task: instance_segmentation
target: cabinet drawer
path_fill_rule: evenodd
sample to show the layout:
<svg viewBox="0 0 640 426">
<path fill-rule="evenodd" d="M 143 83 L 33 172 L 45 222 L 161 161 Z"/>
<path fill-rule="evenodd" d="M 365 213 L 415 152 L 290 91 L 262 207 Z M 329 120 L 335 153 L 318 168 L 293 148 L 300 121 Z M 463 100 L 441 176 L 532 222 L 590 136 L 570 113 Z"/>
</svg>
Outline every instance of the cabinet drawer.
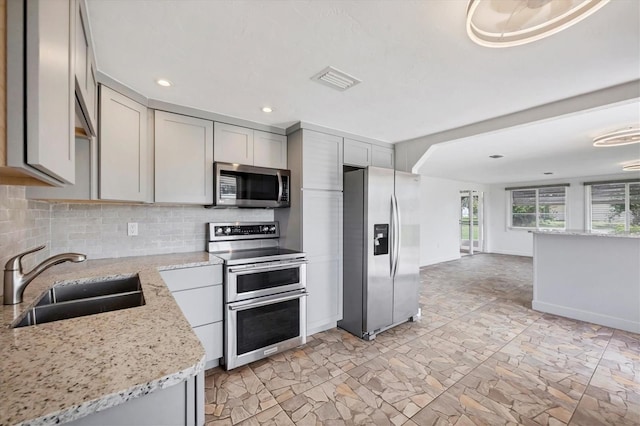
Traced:
<svg viewBox="0 0 640 426">
<path fill-rule="evenodd" d="M 222 312 L 223 300 L 222 289 L 222 285 L 213 286 L 175 292 L 172 294 L 192 327 L 194 327 L 219 321 L 223 319 Z"/>
<path fill-rule="evenodd" d="M 161 276 L 170 290 L 172 292 L 196 288 L 214 285 L 222 283 L 222 265 L 210 265 L 206 266 L 185 268 L 160 271 Z"/>
<path fill-rule="evenodd" d="M 192 328 L 204 347 L 206 354 L 206 362 L 220 358 L 223 356 L 223 332 L 222 321 Z"/>
</svg>

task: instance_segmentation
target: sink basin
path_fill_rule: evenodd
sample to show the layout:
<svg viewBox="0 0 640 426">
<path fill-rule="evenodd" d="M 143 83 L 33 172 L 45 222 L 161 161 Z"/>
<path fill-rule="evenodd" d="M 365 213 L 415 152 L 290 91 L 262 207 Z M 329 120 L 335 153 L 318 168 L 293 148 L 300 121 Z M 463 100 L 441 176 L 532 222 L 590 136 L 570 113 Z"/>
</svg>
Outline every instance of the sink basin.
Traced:
<svg viewBox="0 0 640 426">
<path fill-rule="evenodd" d="M 14 328 L 28 326 L 55 321 L 141 306 L 145 303 L 138 275 L 130 277 L 109 279 L 93 282 L 55 286 L 43 295 L 34 308 L 30 309 L 24 317 L 13 326 Z"/>
</svg>

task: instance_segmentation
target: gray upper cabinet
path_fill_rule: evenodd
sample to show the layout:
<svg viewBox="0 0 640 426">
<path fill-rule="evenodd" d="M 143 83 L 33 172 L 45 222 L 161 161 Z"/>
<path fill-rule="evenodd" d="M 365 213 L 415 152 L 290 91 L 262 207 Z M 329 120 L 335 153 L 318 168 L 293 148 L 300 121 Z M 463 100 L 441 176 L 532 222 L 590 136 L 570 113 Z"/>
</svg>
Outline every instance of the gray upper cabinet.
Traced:
<svg viewBox="0 0 640 426">
<path fill-rule="evenodd" d="M 287 138 L 283 135 L 279 135 L 223 123 L 215 122 L 214 127 L 214 161 L 219 162 L 233 163 L 272 168 L 287 168 Z"/>
<path fill-rule="evenodd" d="M 263 167 L 286 169 L 287 167 L 287 140 L 286 136 L 255 130 L 254 131 L 254 146 L 253 165 Z"/>
<path fill-rule="evenodd" d="M 395 168 L 394 153 L 394 148 L 387 148 L 375 145 L 372 145 L 372 159 L 371 164 L 372 166 L 393 169 Z"/>
<path fill-rule="evenodd" d="M 343 138 L 338 136 L 303 129 L 302 140 L 303 138 L 302 161 L 303 166 L 301 187 L 308 189 L 342 190 Z"/>
<path fill-rule="evenodd" d="M 69 0 L 59 0 L 43 1 L 30 0 L 23 4 L 28 10 L 25 35 L 26 39 L 26 68 L 23 73 L 26 106 L 24 118 L 26 137 L 18 142 L 26 141 L 26 163 L 42 172 L 62 182 L 74 184 L 75 179 L 75 162 L 74 113 L 75 103 L 73 79 L 74 50 L 71 35 L 74 31 L 75 16 L 73 12 L 74 3 Z M 19 7 L 18 2 L 10 2 L 12 8 Z M 12 103 L 12 92 L 9 91 L 8 104 Z M 9 74 L 12 78 L 15 75 L 10 67 Z M 16 18 L 10 13 L 8 19 L 11 20 Z M 15 82 L 9 81 L 7 86 L 12 86 Z M 8 120 L 16 118 L 10 114 Z"/>
<path fill-rule="evenodd" d="M 344 165 L 351 165 L 361 167 L 365 167 L 372 164 L 372 148 L 371 144 L 345 138 L 344 141 Z"/>
<path fill-rule="evenodd" d="M 145 202 L 149 197 L 149 171 L 151 156 L 149 150 L 150 146 L 147 135 L 147 108 L 121 94 L 101 85 L 100 89 L 99 134 L 99 157 L 100 161 L 99 174 L 99 195 L 101 199 L 108 200 Z"/>
<path fill-rule="evenodd" d="M 78 115 L 85 131 L 89 135 L 97 135 L 96 111 L 97 89 L 95 59 L 92 47 L 91 39 L 89 31 L 85 0 L 73 0 L 72 4 L 74 8 L 75 20 L 75 33 L 73 34 L 75 47 L 75 62 L 74 67 L 76 100 L 78 104 Z"/>
<path fill-rule="evenodd" d="M 194 204 L 213 204 L 213 122 L 192 117 L 160 111 L 155 111 L 155 202 Z"/>
<path fill-rule="evenodd" d="M 253 165 L 254 134 L 254 130 L 217 122 L 214 125 L 214 157 L 215 161 L 221 162 L 243 164 Z"/>
</svg>

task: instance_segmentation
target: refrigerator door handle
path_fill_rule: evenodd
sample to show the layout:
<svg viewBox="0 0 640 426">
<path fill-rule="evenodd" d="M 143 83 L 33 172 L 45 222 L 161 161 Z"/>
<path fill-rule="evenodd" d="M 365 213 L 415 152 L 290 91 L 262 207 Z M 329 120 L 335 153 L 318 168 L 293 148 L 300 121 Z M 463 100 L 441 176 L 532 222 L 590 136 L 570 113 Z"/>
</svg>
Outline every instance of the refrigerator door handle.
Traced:
<svg viewBox="0 0 640 426">
<path fill-rule="evenodd" d="M 400 221 L 401 219 L 396 196 L 393 193 L 392 198 L 392 233 L 393 237 L 392 246 L 392 254 L 391 258 L 392 264 L 392 272 L 391 276 L 394 277 L 396 276 L 399 258 L 400 244 Z"/>
<path fill-rule="evenodd" d="M 391 196 L 391 205 L 390 203 L 391 210 L 390 215 L 391 225 L 389 242 L 390 248 L 389 265 L 390 277 L 393 277 L 395 273 L 394 267 L 395 263 L 395 198 L 393 194 Z"/>
</svg>

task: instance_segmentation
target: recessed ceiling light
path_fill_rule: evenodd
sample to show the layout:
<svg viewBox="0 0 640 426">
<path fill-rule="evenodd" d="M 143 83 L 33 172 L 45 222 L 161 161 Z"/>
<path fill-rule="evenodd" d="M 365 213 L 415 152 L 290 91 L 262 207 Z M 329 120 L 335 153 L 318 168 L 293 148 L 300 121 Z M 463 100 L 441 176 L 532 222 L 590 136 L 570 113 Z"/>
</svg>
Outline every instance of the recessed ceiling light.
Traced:
<svg viewBox="0 0 640 426">
<path fill-rule="evenodd" d="M 496 1 L 488 0 L 469 0 L 466 13 L 467 17 L 466 24 L 467 33 L 474 42 L 483 46 L 496 48 L 520 45 L 544 38 L 572 26 L 598 10 L 609 2 L 609 0 L 577 0 L 567 1 L 533 0 Z"/>
<path fill-rule="evenodd" d="M 489 158 L 496 159 L 502 158 L 505 156 L 498 154 L 492 154 L 494 155 L 490 155 Z"/>
<path fill-rule="evenodd" d="M 627 145 L 640 142 L 640 127 L 636 128 L 631 127 L 626 129 L 614 131 L 597 137 L 593 139 L 593 145 L 597 147 L 603 147 Z"/>
<path fill-rule="evenodd" d="M 551 172 L 545 172 L 542 174 L 547 175 L 552 175 L 555 173 Z"/>
<path fill-rule="evenodd" d="M 266 106 L 262 108 L 262 111 L 266 113 L 270 113 L 274 110 L 270 107 Z"/>
<path fill-rule="evenodd" d="M 172 86 L 172 84 L 169 80 L 163 79 L 160 79 L 156 80 L 156 82 L 157 84 L 163 87 L 168 87 Z"/>
<path fill-rule="evenodd" d="M 640 171 L 640 160 L 635 160 L 635 161 L 627 163 L 623 165 L 623 171 Z"/>
</svg>

